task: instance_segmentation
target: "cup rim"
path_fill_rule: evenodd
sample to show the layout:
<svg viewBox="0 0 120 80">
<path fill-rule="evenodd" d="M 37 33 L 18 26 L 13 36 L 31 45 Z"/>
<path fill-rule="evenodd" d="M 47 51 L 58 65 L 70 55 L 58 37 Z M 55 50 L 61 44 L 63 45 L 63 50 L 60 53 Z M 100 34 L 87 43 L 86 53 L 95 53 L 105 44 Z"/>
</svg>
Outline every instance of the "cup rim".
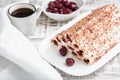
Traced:
<svg viewBox="0 0 120 80">
<path fill-rule="evenodd" d="M 36 12 L 36 8 L 33 4 L 29 3 L 18 3 L 16 4 L 15 4 L 9 7 L 8 10 L 8 14 L 13 17 L 16 18 L 25 18 L 31 16 Z M 34 13 L 28 16 L 24 17 L 16 17 L 11 15 L 10 10 L 11 8 L 17 5 L 21 5 L 19 4 L 24 4 L 31 5 L 34 9 L 33 13 L 34 11 Z M 23 8 L 25 8 L 24 6 Z M 18 9 L 19 9 L 19 8 L 18 7 Z"/>
</svg>

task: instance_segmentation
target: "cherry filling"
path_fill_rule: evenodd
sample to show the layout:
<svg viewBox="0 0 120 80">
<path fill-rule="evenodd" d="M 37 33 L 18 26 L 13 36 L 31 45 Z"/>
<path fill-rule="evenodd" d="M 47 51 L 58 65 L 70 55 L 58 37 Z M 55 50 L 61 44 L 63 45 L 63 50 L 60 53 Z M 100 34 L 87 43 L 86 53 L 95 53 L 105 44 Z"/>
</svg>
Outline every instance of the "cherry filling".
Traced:
<svg viewBox="0 0 120 80">
<path fill-rule="evenodd" d="M 70 35 L 67 34 L 66 37 L 68 41 L 72 42 L 71 37 L 70 39 Z"/>
<path fill-rule="evenodd" d="M 57 37 L 56 36 L 57 41 L 61 42 L 59 38 Z"/>
<path fill-rule="evenodd" d="M 89 59 L 83 59 L 83 61 L 87 64 L 90 62 Z"/>
<path fill-rule="evenodd" d="M 78 55 L 76 53 L 72 51 L 72 53 L 75 57 L 76 56 Z"/>
<path fill-rule="evenodd" d="M 69 49 L 73 51 L 75 49 L 70 46 L 68 46 Z"/>
<path fill-rule="evenodd" d="M 56 40 L 52 40 L 52 41 L 55 45 L 59 45 L 58 44 Z"/>
<path fill-rule="evenodd" d="M 64 37 L 62 37 L 62 42 L 63 40 L 66 44 L 66 41 Z"/>
<path fill-rule="evenodd" d="M 78 48 L 78 45 L 76 44 L 72 45 L 76 48 Z"/>
<path fill-rule="evenodd" d="M 79 56 L 83 56 L 83 52 L 84 51 L 81 50 L 77 51 L 77 52 Z"/>
</svg>

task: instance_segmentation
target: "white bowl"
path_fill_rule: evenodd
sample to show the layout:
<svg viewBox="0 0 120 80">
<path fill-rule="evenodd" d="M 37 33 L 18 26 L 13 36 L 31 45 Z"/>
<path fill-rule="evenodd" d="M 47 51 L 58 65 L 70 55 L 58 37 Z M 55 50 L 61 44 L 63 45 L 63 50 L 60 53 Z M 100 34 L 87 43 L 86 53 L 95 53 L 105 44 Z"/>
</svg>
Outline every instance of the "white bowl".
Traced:
<svg viewBox="0 0 120 80">
<path fill-rule="evenodd" d="M 48 17 L 57 21 L 63 21 L 68 20 L 74 17 L 78 14 L 79 14 L 79 13 L 85 4 L 85 0 L 69 0 L 67 1 L 72 1 L 76 2 L 79 8 L 79 9 L 69 14 L 60 14 L 47 12 L 46 10 L 48 6 L 48 3 L 51 1 L 56 1 L 54 0 L 43 0 L 42 6 L 41 6 L 43 11 Z"/>
</svg>

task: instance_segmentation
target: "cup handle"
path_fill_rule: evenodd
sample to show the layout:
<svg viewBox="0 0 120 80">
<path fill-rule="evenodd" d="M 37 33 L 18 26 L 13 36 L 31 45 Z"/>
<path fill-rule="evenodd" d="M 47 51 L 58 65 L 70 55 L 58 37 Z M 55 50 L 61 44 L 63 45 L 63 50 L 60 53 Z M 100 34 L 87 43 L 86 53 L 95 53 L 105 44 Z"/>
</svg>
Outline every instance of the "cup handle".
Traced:
<svg viewBox="0 0 120 80">
<path fill-rule="evenodd" d="M 29 3 L 34 5 L 36 9 L 36 14 L 35 12 L 36 16 L 36 19 L 38 19 L 42 12 L 41 3 L 42 5 L 43 0 L 35 1 L 37 0 L 33 1 L 35 0 L 29 0 Z"/>
<path fill-rule="evenodd" d="M 42 12 L 42 9 L 40 5 L 35 5 L 36 9 L 36 19 L 38 19 Z"/>
</svg>

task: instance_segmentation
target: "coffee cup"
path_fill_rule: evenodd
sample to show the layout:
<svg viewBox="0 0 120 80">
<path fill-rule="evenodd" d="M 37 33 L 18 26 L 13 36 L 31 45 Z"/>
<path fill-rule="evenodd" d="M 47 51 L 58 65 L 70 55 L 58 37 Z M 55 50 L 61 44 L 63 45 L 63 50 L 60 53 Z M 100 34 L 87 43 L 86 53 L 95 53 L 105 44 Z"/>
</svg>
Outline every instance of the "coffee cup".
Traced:
<svg viewBox="0 0 120 80">
<path fill-rule="evenodd" d="M 42 11 L 41 10 L 40 5 L 39 7 L 29 3 L 17 3 L 19 4 L 12 5 L 8 10 L 8 15 L 10 19 L 12 24 L 26 36 L 30 36 L 34 35 L 36 28 L 36 22 Z"/>
</svg>

